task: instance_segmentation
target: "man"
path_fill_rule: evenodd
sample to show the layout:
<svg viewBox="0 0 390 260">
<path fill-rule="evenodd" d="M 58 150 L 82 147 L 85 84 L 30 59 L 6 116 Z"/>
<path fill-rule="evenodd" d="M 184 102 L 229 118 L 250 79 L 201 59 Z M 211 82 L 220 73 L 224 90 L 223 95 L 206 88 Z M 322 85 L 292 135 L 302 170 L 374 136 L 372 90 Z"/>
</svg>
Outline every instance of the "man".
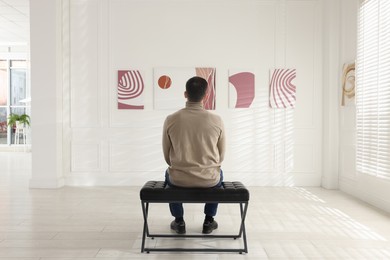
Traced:
<svg viewBox="0 0 390 260">
<path fill-rule="evenodd" d="M 206 80 L 200 77 L 193 77 L 187 81 L 184 95 L 187 100 L 186 107 L 167 117 L 164 124 L 162 145 L 165 159 L 169 166 L 165 174 L 167 185 L 175 187 L 200 187 L 205 188 L 216 187 L 221 187 L 223 178 L 221 164 L 224 158 L 225 148 L 225 133 L 223 123 L 220 117 L 207 111 L 203 107 L 203 100 L 206 94 L 208 85 Z M 186 233 L 183 207 L 181 203 L 172 203 L 169 205 L 172 216 L 176 219 L 171 223 L 171 229 L 180 234 Z M 218 225 L 214 218 L 216 214 L 218 205 L 217 203 L 206 203 L 204 208 L 205 218 L 202 233 L 208 234 L 217 229 Z"/>
</svg>

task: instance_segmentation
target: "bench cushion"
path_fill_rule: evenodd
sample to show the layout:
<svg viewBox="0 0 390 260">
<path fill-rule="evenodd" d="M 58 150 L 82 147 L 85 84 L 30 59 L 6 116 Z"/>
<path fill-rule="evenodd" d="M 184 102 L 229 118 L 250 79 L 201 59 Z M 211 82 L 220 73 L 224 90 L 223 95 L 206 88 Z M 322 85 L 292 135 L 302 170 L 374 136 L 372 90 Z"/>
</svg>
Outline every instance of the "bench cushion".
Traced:
<svg viewBox="0 0 390 260">
<path fill-rule="evenodd" d="M 249 201 L 249 192 L 243 184 L 237 181 L 229 182 L 223 182 L 221 188 L 189 188 L 171 187 L 166 185 L 164 181 L 148 181 L 142 188 L 140 192 L 140 197 L 142 201 L 149 202 L 244 202 Z"/>
</svg>

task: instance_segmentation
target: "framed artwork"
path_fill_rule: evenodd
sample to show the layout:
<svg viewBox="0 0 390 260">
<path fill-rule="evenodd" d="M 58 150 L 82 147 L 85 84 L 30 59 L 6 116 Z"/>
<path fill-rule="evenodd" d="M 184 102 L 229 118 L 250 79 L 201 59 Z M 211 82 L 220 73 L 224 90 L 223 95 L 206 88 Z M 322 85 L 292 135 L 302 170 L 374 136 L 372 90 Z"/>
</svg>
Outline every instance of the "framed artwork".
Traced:
<svg viewBox="0 0 390 260">
<path fill-rule="evenodd" d="M 351 63 L 349 64 L 344 64 L 342 74 L 342 96 L 341 105 L 344 106 L 354 105 L 355 103 L 355 63 Z"/>
<path fill-rule="evenodd" d="M 194 76 L 198 76 L 207 80 L 208 84 L 207 92 L 203 104 L 205 109 L 211 110 L 215 110 L 216 89 L 215 80 L 216 69 L 208 67 L 196 67 L 192 68 L 154 68 L 154 108 L 158 110 L 176 110 L 184 107 L 186 100 L 184 96 L 186 81 Z"/>
<path fill-rule="evenodd" d="M 282 68 L 284 69 L 274 69 L 270 71 L 269 96 L 269 104 L 270 108 L 294 108 L 296 100 L 296 87 L 293 81 L 296 77 L 296 69 L 288 69 Z"/>
<path fill-rule="evenodd" d="M 251 107 L 253 101 L 255 96 L 255 76 L 253 71 L 249 70 L 237 70 L 231 69 L 233 70 L 229 70 L 229 108 L 247 108 Z"/>
<path fill-rule="evenodd" d="M 137 70 L 118 70 L 117 92 L 118 104 L 118 109 L 144 109 L 144 101 L 143 97 L 144 87 L 144 80 L 142 74 Z"/>
</svg>

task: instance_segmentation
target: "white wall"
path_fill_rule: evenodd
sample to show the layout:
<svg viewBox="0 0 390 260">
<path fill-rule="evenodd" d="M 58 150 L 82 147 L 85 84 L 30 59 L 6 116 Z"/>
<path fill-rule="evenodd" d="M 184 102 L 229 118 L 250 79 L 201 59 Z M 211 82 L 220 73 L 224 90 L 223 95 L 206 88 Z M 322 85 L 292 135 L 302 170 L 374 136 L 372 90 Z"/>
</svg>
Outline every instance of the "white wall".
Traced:
<svg viewBox="0 0 390 260">
<path fill-rule="evenodd" d="M 188 0 L 184 1 L 174 0 L 71 0 L 64 2 L 63 27 L 64 55 L 64 74 L 70 76 L 68 81 L 64 76 L 64 116 L 63 167 L 67 185 L 142 185 L 146 180 L 163 178 L 163 172 L 166 167 L 162 154 L 161 143 L 161 129 L 165 117 L 175 111 L 159 111 L 153 109 L 153 89 L 152 76 L 154 67 L 176 67 L 211 66 L 217 69 L 217 113 L 223 117 L 228 135 L 228 151 L 223 167 L 226 179 L 243 181 L 248 185 L 321 185 L 322 165 L 322 0 L 282 0 L 278 1 L 252 0 Z M 116 105 L 116 77 L 118 69 L 140 69 L 146 74 L 145 111 L 117 110 Z M 268 108 L 268 92 L 269 70 L 278 67 L 297 68 L 297 102 L 295 110 L 272 110 Z M 256 76 L 256 96 L 253 108 L 238 110 L 228 109 L 227 77 L 229 68 L 245 68 L 254 69 Z"/>
<path fill-rule="evenodd" d="M 152 72 L 154 67 L 173 66 L 213 66 L 217 68 L 217 112 L 224 118 L 228 134 L 228 154 L 223 166 L 227 179 L 244 181 L 248 185 L 314 185 L 340 189 L 390 212 L 390 183 L 355 173 L 355 107 L 341 107 L 340 77 L 342 64 L 356 59 L 356 25 L 358 0 L 283 0 L 277 1 L 255 0 L 212 0 L 208 1 L 180 0 L 110 0 L 42 0 L 31 2 L 31 33 L 33 112 L 34 123 L 32 187 L 54 188 L 63 185 L 62 176 L 66 185 L 140 185 L 150 179 L 161 179 L 165 166 L 161 150 L 161 129 L 164 118 L 173 111 L 157 111 L 153 109 Z M 297 108 L 289 111 L 271 110 L 267 107 L 269 69 L 274 67 L 292 67 L 297 69 Z M 145 111 L 116 110 L 116 73 L 117 69 L 141 69 L 146 75 Z M 227 72 L 229 68 L 254 68 L 256 75 L 256 96 L 254 109 L 228 110 Z"/>
<path fill-rule="evenodd" d="M 382 179 L 363 174 L 357 174 L 356 169 L 356 124 L 355 120 L 356 114 L 356 110 L 355 106 L 340 107 L 339 111 L 340 117 L 340 125 L 339 134 L 340 138 L 339 147 L 340 160 L 339 161 L 339 185 L 340 189 L 378 207 L 390 212 L 390 182 Z M 340 48 L 340 71 L 343 63 L 352 61 L 356 59 L 356 54 L 357 44 L 356 40 L 357 36 L 357 29 L 358 9 L 358 0 L 349 0 L 345 1 L 341 1 L 341 13 L 342 20 Z M 340 90 L 339 101 L 341 105 L 341 92 Z"/>
<path fill-rule="evenodd" d="M 323 87 L 322 91 L 323 109 L 323 113 L 322 128 L 323 132 L 322 139 L 323 143 L 322 172 L 322 186 L 329 189 L 338 189 L 338 101 L 337 97 L 338 95 L 340 82 L 339 63 L 339 56 L 340 52 L 339 48 L 340 34 L 340 0 L 325 0 L 323 3 L 322 13 L 323 11 L 323 58 L 322 62 L 323 68 Z"/>
<path fill-rule="evenodd" d="M 40 0 L 38 1 L 31 1 L 30 8 L 31 40 L 31 86 L 32 108 L 31 112 L 32 138 L 32 177 L 30 181 L 30 186 L 34 188 L 56 188 L 64 185 L 62 147 L 63 144 L 62 133 L 63 126 L 62 121 L 62 104 L 63 100 L 62 91 L 62 42 L 61 38 L 62 18 L 61 0 Z"/>
</svg>

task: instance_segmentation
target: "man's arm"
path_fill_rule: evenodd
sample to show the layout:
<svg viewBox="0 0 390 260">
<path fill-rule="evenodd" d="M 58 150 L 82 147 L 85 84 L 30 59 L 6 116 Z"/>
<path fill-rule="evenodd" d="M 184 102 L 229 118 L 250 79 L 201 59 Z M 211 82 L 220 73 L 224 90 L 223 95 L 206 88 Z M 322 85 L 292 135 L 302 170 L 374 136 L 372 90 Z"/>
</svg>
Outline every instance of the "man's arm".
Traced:
<svg viewBox="0 0 390 260">
<path fill-rule="evenodd" d="M 169 154 L 171 147 L 171 143 L 167 130 L 168 125 L 167 120 L 168 122 L 167 118 L 164 123 L 163 129 L 162 140 L 162 144 L 164 156 L 165 160 L 169 166 L 171 165 L 170 161 Z"/>
<path fill-rule="evenodd" d="M 223 122 L 221 118 L 221 134 L 218 141 L 217 145 L 218 147 L 220 159 L 220 162 L 221 164 L 224 159 L 225 153 L 226 139 L 226 135 Z"/>
</svg>

